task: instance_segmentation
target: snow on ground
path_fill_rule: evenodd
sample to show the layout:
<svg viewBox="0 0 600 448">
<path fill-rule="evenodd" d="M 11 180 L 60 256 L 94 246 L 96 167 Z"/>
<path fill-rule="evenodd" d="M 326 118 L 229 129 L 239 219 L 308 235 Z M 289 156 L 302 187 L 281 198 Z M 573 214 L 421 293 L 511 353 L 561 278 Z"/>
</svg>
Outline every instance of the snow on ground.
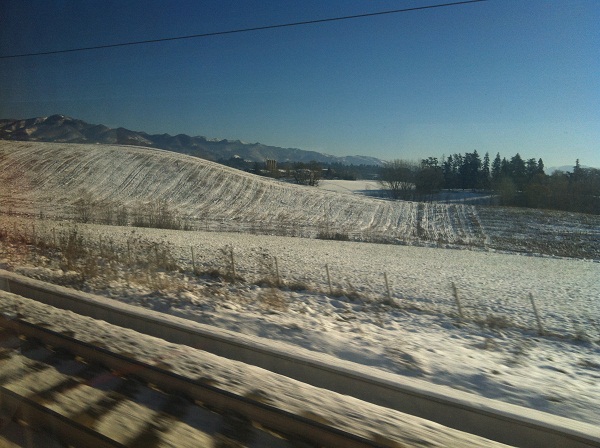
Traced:
<svg viewBox="0 0 600 448">
<path fill-rule="evenodd" d="M 339 193 L 360 194 L 371 196 L 381 196 L 381 186 L 378 181 L 372 180 L 335 180 L 323 179 L 319 181 L 318 188 L 322 190 Z"/>
<path fill-rule="evenodd" d="M 341 193 L 358 194 L 368 196 L 385 198 L 389 196 L 377 180 L 355 180 L 321 179 L 318 186 L 319 189 L 332 192 Z M 430 202 L 437 202 L 449 204 L 452 203 L 461 203 L 489 205 L 494 203 L 493 195 L 466 190 L 445 190 L 427 197 Z"/>
<path fill-rule="evenodd" d="M 95 225 L 73 225 L 47 219 L 30 221 L 4 215 L 0 224 L 0 235 L 29 233 L 29 239 L 51 241 L 75 230 L 91 251 L 119 253 L 121 262 L 101 256 L 85 267 L 85 279 L 46 254 L 0 242 L 0 266 L 36 278 L 72 285 L 116 299 L 237 332 L 277 340 L 402 375 L 406 375 L 576 419 L 593 423 L 600 414 L 600 263 L 588 260 L 600 260 L 600 217 L 580 214 L 436 203 L 396 202 L 293 185 L 258 177 L 196 158 L 147 148 L 0 141 L 0 210 L 52 217 L 73 216 L 84 188 L 93 199 L 133 208 L 164 199 L 178 213 L 194 217 L 211 230 L 226 229 L 247 233 L 188 232 Z M 166 272 L 137 265 L 134 272 L 123 265 L 132 251 L 144 250 L 149 265 L 161 249 L 167 249 L 184 272 Z M 346 232 L 357 239 L 394 241 L 404 246 L 253 235 L 249 232 L 312 236 L 324 229 Z M 538 307 L 546 336 L 540 336 L 529 293 Z M 244 279 L 231 285 L 226 279 L 231 273 L 231 249 L 237 275 Z M 452 283 L 466 318 L 460 320 Z M 272 288 L 278 272 L 284 288 Z M 199 276 L 192 275 L 192 251 Z M 446 247 L 467 247 L 472 250 L 453 250 Z M 386 276 L 392 298 L 387 297 Z"/>
<path fill-rule="evenodd" d="M 98 222 L 117 221 L 119 212 L 124 210 L 130 223 L 159 204 L 167 204 L 173 214 L 191 228 L 293 236 L 314 237 L 318 234 L 333 235 L 337 234 L 352 240 L 436 246 L 472 247 L 594 259 L 600 259 L 600 216 L 474 206 L 464 203 L 422 203 L 386 200 L 359 194 L 347 194 L 285 183 L 257 176 L 200 159 L 167 151 L 129 146 L 0 141 L 0 211 L 58 218 L 76 218 Z M 354 189 L 340 180 L 335 189 Z M 366 180 L 364 188 L 373 185 Z"/>
<path fill-rule="evenodd" d="M 115 299 L 244 334 L 280 341 L 387 371 L 413 377 L 594 424 L 600 412 L 600 329 L 597 321 L 600 315 L 600 263 L 571 259 L 544 258 L 510 254 L 260 236 L 226 233 L 187 232 L 88 225 L 77 227 L 91 247 L 101 240 L 123 255 L 129 245 L 167 242 L 178 265 L 184 267 L 185 273 L 161 273 L 153 280 L 125 275 L 91 279 L 80 287 Z M 69 284 L 69 277 L 48 261 L 43 266 L 33 267 L 31 261 L 14 259 L 7 248 L 0 258 L 0 266 L 40 279 Z M 217 268 L 225 279 L 232 248 L 237 275 L 245 279 L 233 284 L 206 276 L 191 275 L 191 250 L 193 246 L 196 269 L 206 272 Z M 273 288 L 264 284 L 276 275 L 271 262 L 276 255 L 281 280 L 290 288 Z M 547 335 L 540 337 L 528 293 L 532 291 Z M 456 285 L 466 319 L 459 319 L 451 282 Z M 387 275 L 393 301 L 388 300 L 383 271 Z M 45 228 L 38 222 L 35 228 L 39 239 L 52 223 Z M 329 266 L 333 295 L 329 290 L 325 264 Z"/>
<path fill-rule="evenodd" d="M 241 395 L 256 398 L 294 413 L 327 421 L 340 428 L 347 428 L 357 434 L 370 439 L 396 442 L 408 447 L 500 447 L 505 445 L 460 432 L 425 420 L 325 390 L 310 386 L 256 367 L 229 360 L 189 347 L 170 343 L 69 312 L 43 305 L 31 300 L 0 291 L 0 312 L 10 317 L 18 309 L 27 321 L 35 322 L 51 322 L 49 328 L 57 332 L 66 331 L 84 341 L 100 344 L 116 352 L 132 354 L 141 361 L 162 366 L 177 374 L 196 379 Z M 131 433 L 131 422 L 104 421 L 111 434 L 117 428 L 127 429 L 122 438 Z M 43 390 L 47 385 L 23 380 L 22 387 L 28 390 Z M 130 413 L 137 420 L 151 411 L 147 407 L 137 406 Z M 69 406 L 78 406 L 75 402 Z"/>
</svg>

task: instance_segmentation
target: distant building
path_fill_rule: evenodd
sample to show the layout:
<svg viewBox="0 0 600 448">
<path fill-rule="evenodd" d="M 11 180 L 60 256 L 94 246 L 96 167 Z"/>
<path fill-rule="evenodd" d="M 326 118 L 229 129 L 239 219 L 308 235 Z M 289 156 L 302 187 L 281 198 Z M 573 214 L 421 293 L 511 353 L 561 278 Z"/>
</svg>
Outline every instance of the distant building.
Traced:
<svg viewBox="0 0 600 448">
<path fill-rule="evenodd" d="M 275 172 L 277 169 L 277 161 L 273 159 L 267 159 L 266 162 L 266 167 L 267 171 L 271 172 Z"/>
</svg>

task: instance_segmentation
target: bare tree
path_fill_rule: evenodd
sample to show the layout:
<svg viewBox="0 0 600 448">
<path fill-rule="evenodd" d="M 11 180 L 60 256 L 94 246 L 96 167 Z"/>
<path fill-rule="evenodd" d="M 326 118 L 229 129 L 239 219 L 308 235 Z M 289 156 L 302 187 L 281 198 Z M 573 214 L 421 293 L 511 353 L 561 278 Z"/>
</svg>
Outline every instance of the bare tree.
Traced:
<svg viewBox="0 0 600 448">
<path fill-rule="evenodd" d="M 128 224 L 128 212 L 127 208 L 123 205 L 121 205 L 117 208 L 116 213 L 116 225 L 119 226 L 127 226 Z"/>
<path fill-rule="evenodd" d="M 296 183 L 303 185 L 318 186 L 321 178 L 322 172 L 322 167 L 315 161 L 311 161 L 309 164 L 299 163 L 294 164 L 293 176 Z"/>
<path fill-rule="evenodd" d="M 400 159 L 396 159 L 384 163 L 380 170 L 379 178 L 379 182 L 382 188 L 387 191 L 390 196 L 394 199 L 410 199 L 414 193 L 416 176 L 419 167 L 416 163 Z"/>
<path fill-rule="evenodd" d="M 88 190 L 84 189 L 80 189 L 78 199 L 73 203 L 76 221 L 83 223 L 87 223 L 91 221 L 93 217 L 93 213 L 95 205 L 92 195 Z"/>
</svg>

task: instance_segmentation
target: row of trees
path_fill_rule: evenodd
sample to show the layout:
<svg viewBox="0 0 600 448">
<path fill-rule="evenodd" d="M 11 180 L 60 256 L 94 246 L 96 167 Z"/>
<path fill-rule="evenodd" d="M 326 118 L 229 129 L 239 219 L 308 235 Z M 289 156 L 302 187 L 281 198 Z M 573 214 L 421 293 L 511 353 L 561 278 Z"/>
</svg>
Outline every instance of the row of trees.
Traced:
<svg viewBox="0 0 600 448">
<path fill-rule="evenodd" d="M 421 161 L 420 166 L 416 165 L 416 170 L 426 170 L 428 179 L 437 180 L 435 187 L 440 187 L 448 189 L 455 189 L 488 190 L 497 188 L 503 179 L 510 178 L 514 181 L 517 189 L 521 190 L 539 175 L 544 175 L 544 160 L 532 158 L 524 161 L 518 153 L 510 159 L 501 158 L 499 152 L 492 162 L 487 152 L 482 159 L 476 150 L 472 153 L 450 155 L 440 164 L 437 158 L 430 157 Z M 426 181 L 424 187 L 431 183 Z"/>
<path fill-rule="evenodd" d="M 594 214 L 600 214 L 600 169 L 590 168 L 582 168 L 577 160 L 572 172 L 555 171 L 551 176 L 544 175 L 538 176 L 524 187 L 522 192 L 515 187 L 511 189 L 509 184 L 504 200 L 507 204 L 528 207 L 555 209 Z"/>
<path fill-rule="evenodd" d="M 557 209 L 600 214 L 600 170 L 591 168 L 582 168 L 577 160 L 572 172 L 555 171 L 552 175 L 546 175 L 543 160 L 534 158 L 523 160 L 518 153 L 509 159 L 500 157 L 499 152 L 492 161 L 487 152 L 482 159 L 476 150 L 472 153 L 450 155 L 441 162 L 435 157 L 424 159 L 419 163 L 396 159 L 385 163 L 381 169 L 379 179 L 382 186 L 392 198 L 410 200 L 424 200 L 443 189 L 452 189 L 493 191 L 501 205 L 505 205 Z"/>
</svg>

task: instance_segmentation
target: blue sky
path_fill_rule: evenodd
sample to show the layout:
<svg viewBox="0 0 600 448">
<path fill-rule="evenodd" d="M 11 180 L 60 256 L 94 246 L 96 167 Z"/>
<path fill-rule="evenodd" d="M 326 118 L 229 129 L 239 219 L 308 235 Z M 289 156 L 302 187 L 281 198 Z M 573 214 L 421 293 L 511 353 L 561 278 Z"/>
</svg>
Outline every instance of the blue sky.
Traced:
<svg viewBox="0 0 600 448">
<path fill-rule="evenodd" d="M 322 24 L 84 52 L 0 60 L 0 118 L 25 118 L 61 113 L 91 122 L 155 133 L 202 135 L 312 150 L 339 155 L 364 154 L 385 159 L 415 159 L 476 151 L 510 157 L 519 152 L 523 158 L 542 158 L 547 166 L 572 165 L 578 157 L 583 165 L 600 167 L 600 4 L 597 0 L 490 0 L 479 3 Z M 3 0 L 0 5 L 0 56 L 210 32 L 438 4 L 436 0 L 259 1 L 255 0 L 155 1 L 35 1 Z"/>
</svg>

